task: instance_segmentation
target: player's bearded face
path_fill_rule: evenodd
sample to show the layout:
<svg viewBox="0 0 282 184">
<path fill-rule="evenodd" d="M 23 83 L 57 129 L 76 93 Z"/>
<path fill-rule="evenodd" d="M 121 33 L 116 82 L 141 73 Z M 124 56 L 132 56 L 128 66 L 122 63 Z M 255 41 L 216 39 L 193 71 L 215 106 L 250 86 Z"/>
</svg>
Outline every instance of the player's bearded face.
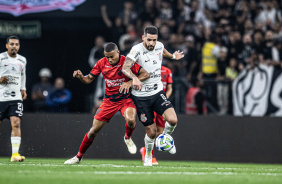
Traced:
<svg viewBox="0 0 282 184">
<path fill-rule="evenodd" d="M 19 40 L 15 39 L 10 39 L 8 43 L 6 45 L 7 51 L 8 49 L 8 54 L 11 56 L 16 56 L 17 53 L 20 47 L 20 45 Z"/>
<path fill-rule="evenodd" d="M 157 40 L 158 36 L 157 35 L 147 34 L 147 35 L 142 37 L 145 48 L 150 51 L 154 50 Z"/>
</svg>

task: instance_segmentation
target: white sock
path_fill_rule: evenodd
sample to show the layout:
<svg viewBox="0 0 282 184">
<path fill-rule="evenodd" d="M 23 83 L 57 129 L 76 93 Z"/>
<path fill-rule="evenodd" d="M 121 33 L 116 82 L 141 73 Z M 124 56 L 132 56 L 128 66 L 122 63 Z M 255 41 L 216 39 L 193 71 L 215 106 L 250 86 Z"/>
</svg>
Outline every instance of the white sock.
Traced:
<svg viewBox="0 0 282 184">
<path fill-rule="evenodd" d="M 154 145 L 154 140 L 156 139 L 151 139 L 151 138 L 147 136 L 147 135 L 146 133 L 144 140 L 145 141 L 146 155 L 150 156 L 151 154 L 152 156 L 152 152 Z"/>
<path fill-rule="evenodd" d="M 163 133 L 171 135 L 173 132 L 176 126 L 171 126 L 166 120 L 165 125 L 165 127 Z"/>
<path fill-rule="evenodd" d="M 19 151 L 19 150 L 21 142 L 21 137 L 11 137 L 12 150 L 12 154 L 20 152 Z"/>
</svg>

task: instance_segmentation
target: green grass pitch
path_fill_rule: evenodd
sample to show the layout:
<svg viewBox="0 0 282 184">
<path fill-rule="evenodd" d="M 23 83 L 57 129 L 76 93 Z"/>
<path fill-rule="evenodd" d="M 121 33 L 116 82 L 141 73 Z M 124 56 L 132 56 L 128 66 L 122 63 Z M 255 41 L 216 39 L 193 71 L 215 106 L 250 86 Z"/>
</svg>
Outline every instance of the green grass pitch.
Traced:
<svg viewBox="0 0 282 184">
<path fill-rule="evenodd" d="M 143 167 L 140 160 L 98 160 L 85 158 L 79 165 L 65 165 L 63 164 L 66 159 L 45 159 L 27 158 L 24 162 L 18 163 L 11 163 L 9 159 L 2 157 L 0 160 L 0 184 L 51 184 L 55 183 L 70 184 L 87 184 L 91 183 L 96 184 L 100 183 L 105 184 L 161 184 L 165 183 L 174 184 L 178 184 L 182 183 L 189 184 L 201 183 L 206 184 L 254 184 L 264 183 L 275 184 L 282 184 L 282 165 L 272 164 L 246 164 L 224 163 L 195 162 L 183 161 L 164 161 L 158 160 L 160 166 L 147 167 Z"/>
</svg>

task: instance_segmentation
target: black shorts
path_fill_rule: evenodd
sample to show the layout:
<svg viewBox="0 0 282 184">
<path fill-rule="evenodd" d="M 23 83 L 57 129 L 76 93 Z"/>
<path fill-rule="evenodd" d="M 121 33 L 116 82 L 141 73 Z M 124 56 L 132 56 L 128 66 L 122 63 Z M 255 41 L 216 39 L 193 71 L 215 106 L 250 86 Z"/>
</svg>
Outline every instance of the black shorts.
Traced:
<svg viewBox="0 0 282 184">
<path fill-rule="evenodd" d="M 15 101 L 10 101 L 0 102 L 0 121 L 1 121 L 6 118 L 8 119 L 12 116 L 15 116 L 21 118 L 23 115 L 23 104 L 21 100 L 13 100 Z"/>
<path fill-rule="evenodd" d="M 167 100 L 166 95 L 163 90 L 152 96 L 146 97 L 139 97 L 132 95 L 131 96 L 137 108 L 137 112 L 139 120 L 141 121 L 144 126 L 148 126 L 154 123 L 154 112 L 155 112 L 160 115 L 164 115 L 162 114 L 169 108 L 173 107 L 170 101 Z"/>
</svg>

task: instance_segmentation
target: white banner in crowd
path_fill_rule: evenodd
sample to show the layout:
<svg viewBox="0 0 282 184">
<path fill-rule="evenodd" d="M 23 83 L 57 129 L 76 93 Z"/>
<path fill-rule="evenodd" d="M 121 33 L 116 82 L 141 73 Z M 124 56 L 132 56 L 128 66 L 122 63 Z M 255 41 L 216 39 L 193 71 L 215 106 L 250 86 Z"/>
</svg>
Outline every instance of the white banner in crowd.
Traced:
<svg viewBox="0 0 282 184">
<path fill-rule="evenodd" d="M 239 74 L 239 76 L 234 80 L 233 85 L 233 114 L 236 116 L 282 116 L 282 71 L 280 68 L 276 68 L 272 66 L 262 65 L 261 64 L 252 70 L 245 70 Z"/>
</svg>

